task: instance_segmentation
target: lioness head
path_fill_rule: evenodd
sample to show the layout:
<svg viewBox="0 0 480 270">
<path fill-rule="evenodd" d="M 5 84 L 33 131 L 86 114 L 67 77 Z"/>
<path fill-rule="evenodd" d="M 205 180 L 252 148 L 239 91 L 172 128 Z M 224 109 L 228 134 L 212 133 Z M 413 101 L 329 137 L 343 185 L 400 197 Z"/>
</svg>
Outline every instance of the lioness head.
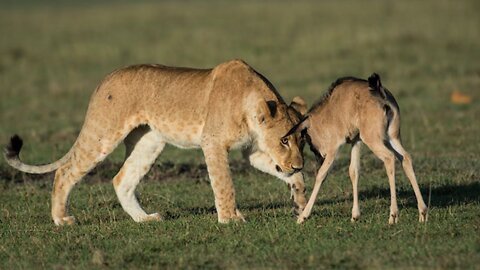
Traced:
<svg viewBox="0 0 480 270">
<path fill-rule="evenodd" d="M 296 133 L 286 136 L 287 132 L 300 120 L 301 114 L 306 112 L 306 104 L 301 98 L 296 97 L 289 106 L 285 104 L 273 100 L 269 101 L 262 100 L 258 102 L 256 111 L 257 131 L 257 141 L 259 149 L 269 155 L 275 164 L 276 170 L 288 176 L 300 171 L 303 167 L 303 157 L 302 152 L 303 146 L 303 142 L 301 138 L 301 134 Z"/>
</svg>

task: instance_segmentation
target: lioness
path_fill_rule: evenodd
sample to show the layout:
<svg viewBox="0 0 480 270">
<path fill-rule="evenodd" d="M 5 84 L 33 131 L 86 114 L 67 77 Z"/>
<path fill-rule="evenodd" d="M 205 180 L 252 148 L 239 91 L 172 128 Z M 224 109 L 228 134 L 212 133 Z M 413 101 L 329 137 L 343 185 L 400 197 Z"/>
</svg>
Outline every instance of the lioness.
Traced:
<svg viewBox="0 0 480 270">
<path fill-rule="evenodd" d="M 157 65 L 136 65 L 117 70 L 108 75 L 95 90 L 90 101 L 83 126 L 73 146 L 65 156 L 53 163 L 39 166 L 27 165 L 18 158 L 23 141 L 17 136 L 13 136 L 5 152 L 6 162 L 20 171 L 31 173 L 44 173 L 56 170 L 52 198 L 52 217 L 55 225 L 74 224 L 75 218 L 67 214 L 68 195 L 74 185 L 118 146 L 123 140 L 126 145 L 126 159 L 122 167 L 113 180 L 115 191 L 124 210 L 137 222 L 162 219 L 158 213 L 147 214 L 138 203 L 134 191 L 141 178 L 147 173 L 167 142 L 181 148 L 201 148 L 204 154 L 213 191 L 219 222 L 224 223 L 234 220 L 245 220 L 236 207 L 235 194 L 228 163 L 228 150 L 246 146 L 253 150 L 249 158 L 251 165 L 262 171 L 275 175 L 289 184 L 295 202 L 301 212 L 306 203 L 303 176 L 299 171 L 303 166 L 302 154 L 299 148 L 300 135 L 283 136 L 300 120 L 297 111 L 306 111 L 305 103 L 300 100 L 287 106 L 268 80 L 241 60 L 231 60 L 212 69 L 199 69 L 172 67 Z"/>
</svg>

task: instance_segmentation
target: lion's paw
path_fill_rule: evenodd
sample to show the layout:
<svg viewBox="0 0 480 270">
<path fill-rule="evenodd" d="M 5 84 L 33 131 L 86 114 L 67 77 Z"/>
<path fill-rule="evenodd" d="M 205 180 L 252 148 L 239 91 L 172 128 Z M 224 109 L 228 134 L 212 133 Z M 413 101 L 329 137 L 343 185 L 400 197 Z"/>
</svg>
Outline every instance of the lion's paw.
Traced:
<svg viewBox="0 0 480 270">
<path fill-rule="evenodd" d="M 221 223 L 226 224 L 232 222 L 245 222 L 245 218 L 244 217 L 238 209 L 235 212 L 235 214 L 228 217 L 218 217 L 218 222 Z"/>
<path fill-rule="evenodd" d="M 156 221 L 160 221 L 162 220 L 162 216 L 161 218 L 160 214 L 156 213 L 152 213 L 152 214 L 147 215 L 141 218 L 138 222 L 147 222 Z"/>
<path fill-rule="evenodd" d="M 55 225 L 60 226 L 67 225 L 71 225 L 75 224 L 75 218 L 72 216 L 67 216 L 65 217 L 59 218 L 55 218 L 54 221 Z"/>
</svg>

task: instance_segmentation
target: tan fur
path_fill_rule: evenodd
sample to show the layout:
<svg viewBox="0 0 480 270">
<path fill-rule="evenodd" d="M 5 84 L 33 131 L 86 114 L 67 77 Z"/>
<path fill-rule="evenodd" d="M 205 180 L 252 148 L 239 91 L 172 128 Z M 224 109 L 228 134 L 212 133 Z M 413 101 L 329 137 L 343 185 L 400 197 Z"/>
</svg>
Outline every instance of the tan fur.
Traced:
<svg viewBox="0 0 480 270">
<path fill-rule="evenodd" d="M 52 199 L 52 218 L 57 225 L 74 223 L 74 217 L 68 216 L 66 207 L 68 195 L 73 186 L 90 170 L 107 156 L 124 140 L 126 145 L 126 162 L 112 181 L 122 206 L 135 221 L 157 220 L 161 217 L 156 213 L 147 215 L 139 205 L 134 194 L 135 187 L 154 162 L 167 142 L 182 148 L 201 148 L 204 153 L 212 188 L 214 193 L 219 222 L 244 219 L 236 207 L 234 190 L 228 163 L 228 151 L 235 148 L 249 146 L 255 159 L 253 165 L 299 187 L 303 187 L 303 176 L 297 171 L 303 167 L 302 155 L 298 146 L 300 136 L 289 136 L 287 145 L 281 143 L 281 139 L 298 120 L 281 98 L 263 77 L 241 60 L 234 60 L 219 65 L 213 69 L 197 69 L 169 67 L 157 65 L 137 65 L 117 70 L 106 77 L 92 95 L 81 132 L 68 154 L 59 161 L 43 166 L 25 165 L 17 156 L 10 154 L 6 157 L 8 163 L 18 169 L 32 173 L 42 173 L 56 169 Z M 295 191 L 297 205 L 301 210 L 305 206 L 304 189 Z"/>
<path fill-rule="evenodd" d="M 349 170 L 349 174 L 352 181 L 354 201 L 352 211 L 352 221 L 356 221 L 360 216 L 360 212 L 358 204 L 358 186 L 360 147 L 363 142 L 384 162 L 389 181 L 391 196 L 389 223 L 392 224 L 398 222 L 398 209 L 395 188 L 395 154 L 402 160 L 403 168 L 414 190 L 418 203 L 419 221 L 425 221 L 427 213 L 427 208 L 421 195 L 413 169 L 410 155 L 402 148 L 400 136 L 400 116 L 398 106 L 390 92 L 382 87 L 378 75 L 374 74 L 378 79 L 379 87 L 374 89 L 367 81 L 355 79 L 348 79 L 336 85 L 332 86 L 331 90 L 320 104 L 314 107 L 307 115 L 307 120 L 300 124 L 297 130 L 305 129 L 310 138 L 311 146 L 318 151 L 323 162 L 317 173 L 316 180 L 312 194 L 303 212 L 298 219 L 298 223 L 302 223 L 310 214 L 321 185 L 332 165 L 339 147 L 347 142 L 352 144 L 351 162 Z M 371 78 L 375 82 L 373 74 Z M 391 113 L 390 118 L 387 113 Z"/>
</svg>

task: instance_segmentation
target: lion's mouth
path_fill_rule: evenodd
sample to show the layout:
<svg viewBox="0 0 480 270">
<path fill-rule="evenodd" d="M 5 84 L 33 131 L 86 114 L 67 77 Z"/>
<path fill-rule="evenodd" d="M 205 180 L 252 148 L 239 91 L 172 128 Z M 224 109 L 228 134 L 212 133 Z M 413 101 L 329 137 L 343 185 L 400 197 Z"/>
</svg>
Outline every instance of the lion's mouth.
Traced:
<svg viewBox="0 0 480 270">
<path fill-rule="evenodd" d="M 294 168 L 291 170 L 287 172 L 287 171 L 282 170 L 282 168 L 278 165 L 275 166 L 275 167 L 277 171 L 277 172 L 285 174 L 288 178 L 289 177 L 301 171 L 301 167 L 300 169 Z"/>
</svg>

